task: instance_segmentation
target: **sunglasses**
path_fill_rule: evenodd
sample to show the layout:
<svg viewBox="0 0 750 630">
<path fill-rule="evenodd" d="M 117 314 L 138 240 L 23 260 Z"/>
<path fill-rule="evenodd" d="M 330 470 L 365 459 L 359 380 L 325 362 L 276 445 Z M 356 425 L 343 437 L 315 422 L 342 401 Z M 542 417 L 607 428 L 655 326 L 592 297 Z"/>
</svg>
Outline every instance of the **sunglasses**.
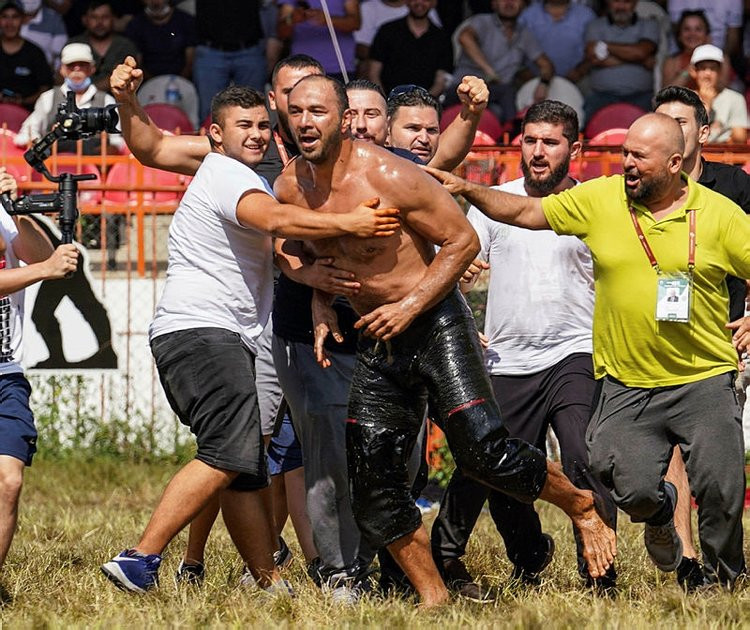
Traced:
<svg viewBox="0 0 750 630">
<path fill-rule="evenodd" d="M 394 87 L 390 91 L 388 95 L 387 100 L 389 101 L 401 95 L 410 93 L 415 92 L 419 93 L 423 95 L 431 96 L 428 91 L 424 88 L 418 85 L 414 84 L 403 84 Z"/>
</svg>

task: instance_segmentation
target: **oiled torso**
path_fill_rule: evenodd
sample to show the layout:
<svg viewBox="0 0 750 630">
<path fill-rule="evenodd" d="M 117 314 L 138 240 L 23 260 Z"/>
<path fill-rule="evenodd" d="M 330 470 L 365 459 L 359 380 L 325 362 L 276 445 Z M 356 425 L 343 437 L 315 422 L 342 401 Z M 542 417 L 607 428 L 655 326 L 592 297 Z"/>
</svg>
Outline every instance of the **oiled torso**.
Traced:
<svg viewBox="0 0 750 630">
<path fill-rule="evenodd" d="M 434 247 L 402 220 L 402 227 L 394 236 L 385 237 L 362 238 L 347 236 L 308 242 L 305 246 L 317 256 L 333 256 L 336 266 L 353 272 L 361 287 L 358 296 L 348 298 L 356 310 L 363 314 L 383 304 L 398 301 L 417 285 L 434 255 Z M 288 195 L 283 191 L 291 188 L 284 186 L 278 200 L 323 212 L 342 213 L 351 211 L 356 205 L 374 197 L 380 197 L 380 207 L 399 206 L 392 192 L 393 186 L 408 187 L 409 183 L 399 176 L 397 168 L 399 158 L 391 155 L 376 147 L 372 150 L 370 145 L 356 142 L 345 176 L 336 179 L 333 189 L 316 186 L 311 168 L 303 162 L 296 163 L 283 177 L 297 177 L 295 191 Z"/>
</svg>

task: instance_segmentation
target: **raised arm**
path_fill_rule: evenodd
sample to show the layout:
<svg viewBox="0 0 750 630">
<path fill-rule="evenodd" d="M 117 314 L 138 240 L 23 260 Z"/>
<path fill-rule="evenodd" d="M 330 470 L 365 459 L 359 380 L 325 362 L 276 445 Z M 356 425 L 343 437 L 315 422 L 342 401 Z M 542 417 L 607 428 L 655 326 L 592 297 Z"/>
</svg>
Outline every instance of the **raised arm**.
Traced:
<svg viewBox="0 0 750 630">
<path fill-rule="evenodd" d="M 195 174 L 203 159 L 211 150 L 208 137 L 186 135 L 180 136 L 166 136 L 148 116 L 137 100 L 136 92 L 143 78 L 143 71 L 137 67 L 134 57 L 128 56 L 123 63 L 115 68 L 110 78 L 110 88 L 115 99 L 119 104 L 119 113 L 123 138 L 135 157 L 144 165 L 189 175 Z"/>
<path fill-rule="evenodd" d="M 436 304 L 453 289 L 478 252 L 480 247 L 477 235 L 454 200 L 439 185 L 424 174 L 412 162 L 404 162 L 386 171 L 379 170 L 370 175 L 375 188 L 389 189 L 389 199 L 400 208 L 403 222 L 429 242 L 440 247 L 419 281 L 415 283 L 411 291 L 397 302 L 383 305 L 368 313 L 355 323 L 355 328 L 362 328 L 365 334 L 387 340 L 403 332 L 417 316 Z M 407 187 L 403 185 L 403 180 L 411 184 Z"/>
<path fill-rule="evenodd" d="M 497 221 L 530 229 L 551 229 L 543 212 L 541 198 L 519 196 L 472 183 L 452 174 L 429 167 L 421 167 L 438 180 L 449 193 L 456 195 L 461 195 L 487 216 Z"/>
<path fill-rule="evenodd" d="M 432 167 L 450 171 L 457 167 L 464 159 L 471 149 L 479 122 L 488 102 L 489 96 L 489 91 L 485 82 L 480 78 L 468 75 L 464 77 L 457 89 L 457 94 L 462 104 L 461 112 L 454 119 L 441 135 L 437 151 L 428 164 Z"/>
</svg>

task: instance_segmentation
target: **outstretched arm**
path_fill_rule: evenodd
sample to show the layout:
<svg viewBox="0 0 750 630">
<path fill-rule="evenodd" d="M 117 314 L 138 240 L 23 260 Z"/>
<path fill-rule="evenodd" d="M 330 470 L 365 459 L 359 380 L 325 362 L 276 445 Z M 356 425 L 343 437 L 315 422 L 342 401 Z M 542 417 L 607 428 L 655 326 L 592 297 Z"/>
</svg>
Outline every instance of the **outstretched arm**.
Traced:
<svg viewBox="0 0 750 630">
<path fill-rule="evenodd" d="M 110 88 L 115 99 L 119 104 L 119 113 L 123 138 L 135 157 L 144 165 L 193 176 L 204 158 L 211 150 L 208 138 L 201 136 L 166 136 L 148 116 L 137 100 L 136 92 L 143 79 L 143 71 L 137 67 L 134 57 L 128 56 L 125 61 L 114 69 L 110 78 Z"/>
<path fill-rule="evenodd" d="M 272 236 L 300 240 L 311 240 L 348 235 L 367 238 L 375 236 L 392 236 L 399 227 L 399 210 L 395 208 L 378 208 L 379 198 L 367 200 L 348 213 L 327 213 L 310 210 L 296 205 L 279 203 L 275 198 L 265 192 L 250 190 L 243 195 L 237 205 L 236 214 L 238 220 L 243 226 L 252 228 Z"/>
<path fill-rule="evenodd" d="M 389 189 L 389 200 L 400 207 L 403 220 L 412 230 L 440 248 L 413 289 L 398 302 L 383 305 L 368 313 L 355 323 L 355 328 L 362 328 L 365 334 L 387 340 L 403 332 L 417 316 L 433 306 L 450 292 L 479 251 L 479 241 L 477 235 L 454 200 L 432 180 L 426 176 L 412 163 L 402 160 L 403 164 L 396 165 L 385 174 L 379 170 L 371 175 L 373 186 L 377 189 Z M 408 188 L 402 185 L 403 180 L 411 183 Z"/>
<path fill-rule="evenodd" d="M 533 197 L 523 197 L 472 183 L 452 174 L 425 166 L 421 167 L 439 181 L 448 192 L 455 195 L 461 195 L 486 215 L 497 221 L 530 229 L 551 229 L 542 209 L 541 199 Z"/>
<path fill-rule="evenodd" d="M 485 82 L 480 78 L 468 75 L 462 80 L 457 89 L 457 94 L 462 104 L 462 110 L 441 135 L 437 151 L 428 164 L 432 167 L 450 171 L 457 167 L 465 158 L 472 146 L 480 119 L 488 103 L 489 91 Z"/>
</svg>

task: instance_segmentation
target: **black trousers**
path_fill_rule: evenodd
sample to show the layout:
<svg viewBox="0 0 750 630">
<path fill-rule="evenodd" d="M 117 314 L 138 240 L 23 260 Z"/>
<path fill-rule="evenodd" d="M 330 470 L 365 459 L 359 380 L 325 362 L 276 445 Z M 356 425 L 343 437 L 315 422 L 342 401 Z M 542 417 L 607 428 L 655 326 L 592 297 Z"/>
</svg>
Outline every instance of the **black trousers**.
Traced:
<svg viewBox="0 0 750 630">
<path fill-rule="evenodd" d="M 520 438 L 545 451 L 547 428 L 552 426 L 560 444 L 563 470 L 575 486 L 598 492 L 613 527 L 616 519 L 616 509 L 608 491 L 590 472 L 585 437 L 590 417 L 595 388 L 591 354 L 577 353 L 568 356 L 554 366 L 529 376 L 491 376 L 495 396 L 502 410 L 504 422 L 511 436 Z M 432 530 L 433 554 L 437 563 L 464 555 L 468 541 L 485 501 L 489 500 L 490 513 L 504 541 L 509 558 L 514 565 L 530 569 L 536 568 L 546 551 L 540 519 L 532 504 L 523 503 L 474 481 L 457 469 L 445 493 L 438 516 Z M 578 554 L 578 569 L 582 576 L 587 574 L 580 538 L 574 530 Z"/>
</svg>

